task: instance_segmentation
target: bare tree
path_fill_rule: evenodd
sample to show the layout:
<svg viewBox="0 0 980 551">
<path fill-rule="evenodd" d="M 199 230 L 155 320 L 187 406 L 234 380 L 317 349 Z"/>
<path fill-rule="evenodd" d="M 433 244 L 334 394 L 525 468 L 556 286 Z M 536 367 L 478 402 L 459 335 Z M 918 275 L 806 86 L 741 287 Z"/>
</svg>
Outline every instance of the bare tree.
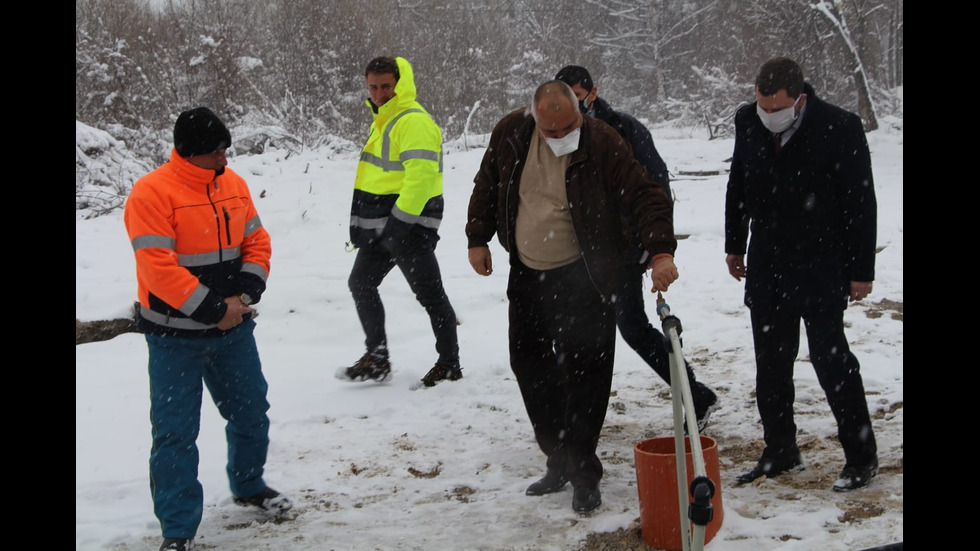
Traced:
<svg viewBox="0 0 980 551">
<path fill-rule="evenodd" d="M 642 94 L 646 105 L 628 101 L 621 103 L 625 108 L 639 111 L 650 109 L 654 104 L 669 105 L 696 92 L 702 78 L 694 68 L 709 65 L 728 46 L 715 21 L 721 0 L 704 0 L 679 3 L 666 0 L 587 0 L 604 16 L 598 19 L 590 41 L 601 47 L 611 73 L 616 73 L 617 77 L 606 79 L 626 97 L 638 95 L 637 84 L 643 83 Z M 702 122 L 700 113 L 695 119 Z M 678 116 L 675 112 L 664 116 Z"/>
<path fill-rule="evenodd" d="M 877 114 L 865 68 L 860 54 L 855 43 L 840 6 L 845 0 L 821 0 L 812 5 L 813 9 L 827 19 L 835 33 L 843 42 L 850 57 L 849 63 L 857 91 L 859 112 L 866 132 L 878 129 Z"/>
<path fill-rule="evenodd" d="M 221 114 L 236 131 L 236 144 L 251 152 L 271 143 L 313 148 L 333 139 L 359 141 L 371 114 L 365 107 L 363 67 L 376 55 L 402 55 L 413 63 L 420 100 L 443 128 L 446 139 L 488 132 L 505 112 L 526 104 L 535 86 L 569 63 L 588 67 L 603 93 L 616 107 L 651 121 L 670 121 L 679 125 L 717 124 L 741 102 L 751 100 L 751 83 L 761 62 L 775 54 L 795 57 L 823 97 L 861 114 L 867 129 L 875 128 L 882 116 L 900 111 L 904 53 L 902 0 L 557 0 L 546 5 L 533 0 L 376 0 L 367 4 L 316 0 L 105 0 L 76 0 L 76 119 L 105 131 L 144 158 L 165 159 L 174 116 L 187 107 L 206 104 Z"/>
</svg>

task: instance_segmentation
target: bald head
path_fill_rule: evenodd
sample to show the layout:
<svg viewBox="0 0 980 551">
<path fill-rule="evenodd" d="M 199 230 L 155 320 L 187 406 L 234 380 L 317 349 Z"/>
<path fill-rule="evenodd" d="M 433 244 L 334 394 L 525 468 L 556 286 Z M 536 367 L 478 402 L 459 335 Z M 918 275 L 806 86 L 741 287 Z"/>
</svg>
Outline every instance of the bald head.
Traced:
<svg viewBox="0 0 980 551">
<path fill-rule="evenodd" d="M 532 113 L 538 129 L 545 138 L 561 138 L 578 128 L 582 126 L 582 116 L 577 106 L 577 99 L 571 88 L 564 82 L 557 80 L 551 80 L 540 85 L 535 92 L 532 103 Z"/>
</svg>

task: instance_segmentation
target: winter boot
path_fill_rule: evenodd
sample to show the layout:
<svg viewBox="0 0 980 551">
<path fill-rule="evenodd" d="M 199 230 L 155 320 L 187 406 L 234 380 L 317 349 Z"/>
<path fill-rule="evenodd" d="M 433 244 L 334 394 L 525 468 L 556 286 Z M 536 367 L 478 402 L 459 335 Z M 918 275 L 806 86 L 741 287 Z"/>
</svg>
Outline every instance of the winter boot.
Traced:
<svg viewBox="0 0 980 551">
<path fill-rule="evenodd" d="M 391 375 L 391 368 L 390 363 L 387 357 L 369 352 L 366 352 L 354 365 L 346 369 L 345 374 L 350 380 L 359 381 L 373 380 L 379 382 L 383 382 L 389 379 Z"/>
<path fill-rule="evenodd" d="M 293 505 L 290 499 L 277 491 L 267 486 L 260 492 L 252 496 L 246 497 L 235 497 L 234 502 L 241 506 L 254 506 L 272 514 L 282 514 L 292 509 Z"/>
<path fill-rule="evenodd" d="M 191 551 L 194 549 L 193 540 L 189 538 L 165 538 L 159 550 L 160 551 Z"/>
<path fill-rule="evenodd" d="M 423 385 L 427 387 L 431 387 L 444 380 L 455 381 L 463 378 L 460 366 L 446 366 L 437 362 L 432 369 L 422 378 Z"/>
</svg>

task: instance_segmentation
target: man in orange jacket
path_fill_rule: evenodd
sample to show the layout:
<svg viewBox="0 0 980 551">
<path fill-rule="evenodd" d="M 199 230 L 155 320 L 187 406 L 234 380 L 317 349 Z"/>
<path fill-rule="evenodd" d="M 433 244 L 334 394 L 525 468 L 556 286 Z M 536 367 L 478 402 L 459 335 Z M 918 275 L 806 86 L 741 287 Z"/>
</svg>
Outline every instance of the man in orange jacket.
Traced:
<svg viewBox="0 0 980 551">
<path fill-rule="evenodd" d="M 124 220 L 135 255 L 139 301 L 138 326 L 148 343 L 152 433 L 153 437 L 150 459 L 150 488 L 164 540 L 160 550 L 190 550 L 203 513 L 203 489 L 197 477 L 199 459 L 196 440 L 199 433 L 203 380 L 227 425 L 228 464 L 227 473 L 235 502 L 281 516 L 293 506 L 288 498 L 267 486 L 263 477 L 269 442 L 267 387 L 253 333 L 252 304 L 258 303 L 264 291 L 270 267 L 271 241 L 259 218 L 246 182 L 226 165 L 231 136 L 226 126 L 211 110 L 201 107 L 180 113 L 174 128 L 174 147 L 169 161 L 136 182 L 126 203 Z"/>
</svg>

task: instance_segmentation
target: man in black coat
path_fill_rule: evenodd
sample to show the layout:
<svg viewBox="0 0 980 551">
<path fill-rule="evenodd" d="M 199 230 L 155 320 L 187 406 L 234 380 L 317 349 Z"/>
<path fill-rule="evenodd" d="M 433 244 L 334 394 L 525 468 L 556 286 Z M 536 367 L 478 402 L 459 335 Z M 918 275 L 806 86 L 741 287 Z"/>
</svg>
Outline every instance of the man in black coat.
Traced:
<svg viewBox="0 0 980 551">
<path fill-rule="evenodd" d="M 727 263 L 730 274 L 738 280 L 745 278 L 745 304 L 749 307 L 755 347 L 757 398 L 766 447 L 755 468 L 737 477 L 738 484 L 803 468 L 793 416 L 794 389 L 793 370 L 800 343 L 800 319 L 806 328 L 811 361 L 836 421 L 846 463 L 832 490 L 847 491 L 866 486 L 878 471 L 877 449 L 858 361 L 849 348 L 844 332 L 843 313 L 849 301 L 860 301 L 870 294 L 874 277 L 877 209 L 869 150 L 860 117 L 819 99 L 796 62 L 787 58 L 773 58 L 763 64 L 756 80 L 756 103 L 739 108 L 735 118 L 736 136 L 726 199 L 725 223 Z M 748 263 L 744 261 L 748 241 Z"/>
<path fill-rule="evenodd" d="M 631 246 L 623 266 L 622 280 L 616 295 L 615 304 L 617 326 L 625 342 L 667 383 L 671 383 L 668 346 L 666 337 L 652 325 L 645 310 L 643 281 L 648 259 L 634 221 L 627 220 L 632 232 Z M 579 108 L 582 113 L 603 121 L 613 127 L 629 144 L 636 159 L 653 179 L 664 188 L 668 198 L 672 198 L 669 183 L 669 173 L 666 165 L 656 148 L 651 133 L 640 121 L 628 114 L 616 111 L 604 100 L 598 96 L 598 90 L 585 67 L 570 65 L 560 69 L 555 78 L 569 85 L 579 101 Z M 689 364 L 686 368 L 699 431 L 703 431 L 707 426 L 711 413 L 719 407 L 716 394 L 704 384 L 696 380 L 694 373 Z"/>
</svg>

